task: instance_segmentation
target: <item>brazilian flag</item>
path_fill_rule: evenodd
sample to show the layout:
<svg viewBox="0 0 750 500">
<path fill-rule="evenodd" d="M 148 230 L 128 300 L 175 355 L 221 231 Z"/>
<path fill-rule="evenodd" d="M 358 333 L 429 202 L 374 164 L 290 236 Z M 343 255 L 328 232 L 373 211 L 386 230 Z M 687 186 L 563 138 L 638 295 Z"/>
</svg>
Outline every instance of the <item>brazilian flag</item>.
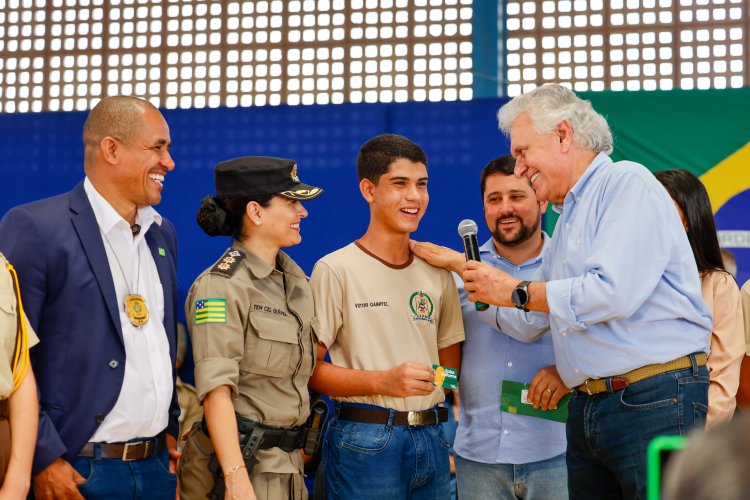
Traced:
<svg viewBox="0 0 750 500">
<path fill-rule="evenodd" d="M 613 161 L 628 160 L 640 163 L 652 171 L 677 168 L 686 169 L 697 175 L 706 186 L 716 218 L 721 244 L 735 255 L 738 267 L 738 281 L 740 285 L 750 277 L 750 88 L 735 89 L 614 92 L 582 92 L 577 95 L 591 102 L 595 110 L 606 117 L 613 134 L 615 147 L 612 155 Z M 546 227 L 550 232 L 556 221 L 555 213 L 548 209 Z"/>
</svg>

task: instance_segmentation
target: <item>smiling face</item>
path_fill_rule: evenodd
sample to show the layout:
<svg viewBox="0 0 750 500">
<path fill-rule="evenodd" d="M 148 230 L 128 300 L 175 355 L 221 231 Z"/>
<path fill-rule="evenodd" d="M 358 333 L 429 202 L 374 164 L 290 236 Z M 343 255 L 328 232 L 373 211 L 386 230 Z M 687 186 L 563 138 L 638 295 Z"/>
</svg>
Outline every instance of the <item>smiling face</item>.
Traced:
<svg viewBox="0 0 750 500">
<path fill-rule="evenodd" d="M 161 200 L 161 194 L 166 173 L 174 169 L 174 163 L 169 152 L 171 141 L 168 127 L 164 119 L 159 111 L 149 107 L 145 107 L 138 132 L 130 139 L 125 141 L 114 138 L 118 146 L 118 157 L 119 161 L 116 167 L 116 176 L 112 179 L 116 188 L 120 191 L 120 196 L 127 202 L 138 207 L 157 205 Z"/>
<path fill-rule="evenodd" d="M 523 113 L 512 124 L 510 133 L 511 143 L 511 152 L 516 161 L 515 175 L 519 177 L 525 177 L 530 181 L 539 201 L 549 201 L 555 203 L 562 203 L 566 195 L 575 183 L 572 166 L 563 154 L 570 138 L 566 136 L 566 130 L 560 126 L 548 134 L 540 134 L 534 129 L 529 113 Z"/>
<path fill-rule="evenodd" d="M 425 212 L 429 201 L 427 186 L 428 176 L 425 164 L 401 158 L 391 162 L 388 172 L 382 175 L 376 184 L 367 179 L 363 179 L 360 183 L 361 192 L 370 205 L 371 211 L 371 223 L 380 227 L 393 234 L 409 234 L 417 230 L 419 223 Z"/>
<path fill-rule="evenodd" d="M 483 198 L 485 221 L 496 242 L 505 246 L 513 247 L 539 234 L 541 212 L 546 208 L 546 202 L 538 202 L 534 191 L 525 178 L 518 178 L 512 175 L 498 173 L 489 175 L 486 179 L 485 190 Z"/>
<path fill-rule="evenodd" d="M 253 237 L 263 239 L 271 246 L 278 248 L 293 246 L 301 242 L 300 222 L 309 214 L 299 201 L 277 195 L 272 198 L 266 207 L 257 206 L 258 216 L 250 216 L 251 220 L 258 220 L 262 223 L 255 227 Z"/>
</svg>

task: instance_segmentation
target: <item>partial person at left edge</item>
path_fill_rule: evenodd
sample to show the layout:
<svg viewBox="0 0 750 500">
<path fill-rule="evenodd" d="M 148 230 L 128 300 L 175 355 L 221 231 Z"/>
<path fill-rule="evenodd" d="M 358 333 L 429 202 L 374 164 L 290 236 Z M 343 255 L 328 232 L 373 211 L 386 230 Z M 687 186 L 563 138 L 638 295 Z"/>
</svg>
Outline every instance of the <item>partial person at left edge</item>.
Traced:
<svg viewBox="0 0 750 500">
<path fill-rule="evenodd" d="M 36 385 L 29 359 L 29 349 L 37 344 L 38 340 L 24 313 L 15 270 L 0 252 L 0 500 L 22 498 L 26 497 L 30 486 L 31 468 L 38 423 L 38 405 L 36 395 Z"/>
<path fill-rule="evenodd" d="M 120 96 L 105 98 L 90 111 L 83 128 L 85 179 L 67 193 L 11 209 L 0 222 L 0 249 L 17 268 L 28 320 L 42 342 L 31 352 L 31 361 L 37 380 L 40 398 L 40 422 L 34 461 L 32 487 L 36 498 L 170 498 L 176 495 L 176 476 L 172 471 L 179 455 L 176 448 L 179 409 L 174 388 L 177 242 L 174 227 L 151 207 L 159 203 L 166 174 L 175 168 L 169 149 L 171 141 L 168 126 L 158 109 L 140 98 Z"/>
</svg>

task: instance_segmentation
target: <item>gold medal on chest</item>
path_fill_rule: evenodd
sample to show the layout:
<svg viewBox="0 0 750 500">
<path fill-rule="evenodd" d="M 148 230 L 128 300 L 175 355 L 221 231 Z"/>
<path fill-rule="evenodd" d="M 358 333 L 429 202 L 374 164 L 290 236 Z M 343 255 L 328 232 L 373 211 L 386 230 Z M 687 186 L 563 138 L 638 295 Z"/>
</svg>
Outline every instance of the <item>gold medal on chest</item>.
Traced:
<svg viewBox="0 0 750 500">
<path fill-rule="evenodd" d="M 129 294 L 124 297 L 124 303 L 127 315 L 130 321 L 134 326 L 139 327 L 143 326 L 148 322 L 149 316 L 144 297 L 138 294 Z"/>
</svg>

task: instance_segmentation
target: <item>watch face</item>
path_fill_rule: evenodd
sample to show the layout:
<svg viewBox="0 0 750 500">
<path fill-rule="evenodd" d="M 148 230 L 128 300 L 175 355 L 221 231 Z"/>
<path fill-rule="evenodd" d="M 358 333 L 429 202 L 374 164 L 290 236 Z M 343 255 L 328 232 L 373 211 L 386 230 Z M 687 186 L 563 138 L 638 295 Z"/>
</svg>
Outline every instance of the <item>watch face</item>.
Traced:
<svg viewBox="0 0 750 500">
<path fill-rule="evenodd" d="M 515 288 L 512 293 L 512 300 L 515 306 L 521 308 L 527 304 L 528 300 L 528 294 L 526 290 L 519 288 Z"/>
</svg>

